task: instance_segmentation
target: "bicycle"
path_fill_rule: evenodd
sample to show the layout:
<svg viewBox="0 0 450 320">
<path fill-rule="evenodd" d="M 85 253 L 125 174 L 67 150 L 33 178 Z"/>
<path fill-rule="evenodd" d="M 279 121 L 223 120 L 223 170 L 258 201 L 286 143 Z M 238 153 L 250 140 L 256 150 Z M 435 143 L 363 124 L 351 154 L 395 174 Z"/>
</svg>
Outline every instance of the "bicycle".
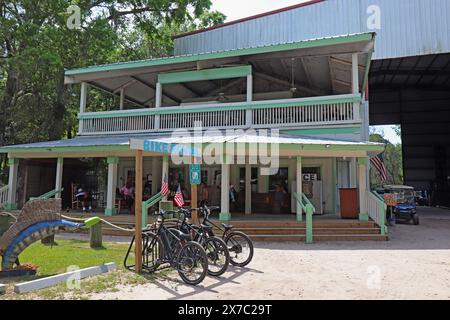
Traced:
<svg viewBox="0 0 450 320">
<path fill-rule="evenodd" d="M 152 273 L 162 269 L 173 268 L 177 270 L 179 275 L 184 282 L 190 285 L 196 285 L 202 282 L 207 275 L 208 267 L 208 258 L 204 249 L 201 245 L 193 241 L 190 235 L 182 232 L 180 230 L 167 228 L 164 224 L 164 211 L 155 213 L 158 217 L 157 221 L 154 226 L 146 229 L 142 231 L 142 260 L 143 270 Z M 127 264 L 127 261 L 131 252 L 135 241 L 134 235 L 133 237 L 124 260 L 124 264 L 125 268 L 131 270 L 136 266 Z"/>
<path fill-rule="evenodd" d="M 220 207 L 208 207 L 206 201 L 201 201 L 199 211 L 203 216 L 202 225 L 206 225 L 211 227 L 210 236 L 215 236 L 213 229 L 214 227 L 222 232 L 222 238 L 227 245 L 230 256 L 230 263 L 235 266 L 244 267 L 250 263 L 253 257 L 254 251 L 254 247 L 250 238 L 244 233 L 240 231 L 234 231 L 232 225 L 225 224 L 223 223 L 219 226 L 210 220 L 209 217 L 212 211 L 220 209 Z"/>
<path fill-rule="evenodd" d="M 198 242 L 206 251 L 208 258 L 208 274 L 217 277 L 225 273 L 230 263 L 230 255 L 226 243 L 221 238 L 211 235 L 213 227 L 202 224 L 203 225 L 196 225 L 188 223 L 188 219 L 192 218 L 191 212 L 198 209 L 191 209 L 179 208 L 179 212 L 181 219 L 181 223 L 177 228 L 184 233 L 193 233 L 194 237 L 193 236 L 194 241 Z"/>
</svg>

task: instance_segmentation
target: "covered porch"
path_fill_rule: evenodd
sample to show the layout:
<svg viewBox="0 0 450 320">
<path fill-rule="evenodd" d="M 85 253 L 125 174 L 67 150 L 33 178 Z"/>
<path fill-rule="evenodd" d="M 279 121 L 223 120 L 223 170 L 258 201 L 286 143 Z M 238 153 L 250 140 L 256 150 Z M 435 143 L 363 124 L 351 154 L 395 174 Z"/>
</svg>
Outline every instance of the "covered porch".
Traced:
<svg viewBox="0 0 450 320">
<path fill-rule="evenodd" d="M 367 200 L 368 188 L 367 170 L 368 158 L 382 151 L 384 146 L 378 144 L 318 139 L 287 135 L 280 135 L 276 137 L 247 134 L 231 136 L 203 136 L 200 146 L 204 152 L 214 144 L 218 148 L 212 153 L 217 161 L 211 164 L 204 161 L 201 165 L 201 181 L 208 191 L 206 196 L 198 194 L 198 200 L 208 200 L 209 204 L 221 207 L 220 219 L 226 222 L 241 217 L 252 219 L 257 214 L 273 217 L 285 217 L 302 222 L 304 211 L 296 194 L 306 198 L 314 206 L 317 217 L 346 217 L 363 220 L 369 220 Z M 68 190 L 62 191 L 63 181 L 64 160 L 71 158 L 104 158 L 107 168 L 106 187 L 104 191 L 104 214 L 109 217 L 128 212 L 119 212 L 116 199 L 119 190 L 129 179 L 134 186 L 138 178 L 146 188 L 141 191 L 144 200 L 149 199 L 160 191 L 163 177 L 167 177 L 172 191 L 181 186 L 185 200 L 189 206 L 192 197 L 189 176 L 189 162 L 175 163 L 169 153 L 148 149 L 150 140 L 158 148 L 176 144 L 187 145 L 191 142 L 198 143 L 199 141 L 177 136 L 155 136 L 110 137 L 102 139 L 96 138 L 82 138 L 2 148 L 10 155 L 10 181 L 6 189 L 3 205 L 8 209 L 17 209 L 18 175 L 19 159 L 56 159 L 54 191 L 56 197 L 69 194 Z M 355 190 L 356 196 L 357 215 L 350 216 L 341 205 L 339 192 L 342 188 Z M 251 146 L 266 145 L 270 152 L 279 153 L 276 157 L 265 159 L 267 163 L 261 163 L 257 148 Z M 143 153 L 143 167 L 142 176 L 136 178 L 135 159 L 137 149 Z M 236 189 L 235 200 L 230 195 L 230 186 Z M 278 168 L 269 173 L 271 166 Z"/>
</svg>

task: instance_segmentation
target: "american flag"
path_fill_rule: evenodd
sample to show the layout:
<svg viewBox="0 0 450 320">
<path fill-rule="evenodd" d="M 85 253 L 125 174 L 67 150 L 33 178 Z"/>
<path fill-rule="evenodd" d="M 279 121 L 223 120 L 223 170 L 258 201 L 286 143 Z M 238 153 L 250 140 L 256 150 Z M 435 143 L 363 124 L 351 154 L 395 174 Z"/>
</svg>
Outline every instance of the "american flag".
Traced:
<svg viewBox="0 0 450 320">
<path fill-rule="evenodd" d="M 174 200 L 176 204 L 178 207 L 182 207 L 184 205 L 184 201 L 183 196 L 182 194 L 180 185 L 179 184 L 176 193 L 174 197 Z"/>
<path fill-rule="evenodd" d="M 165 196 L 168 194 L 169 190 L 168 180 L 166 175 L 165 174 L 162 182 L 161 193 L 164 197 Z"/>
<path fill-rule="evenodd" d="M 377 156 L 370 159 L 371 163 L 377 170 L 380 174 L 381 180 L 383 182 L 387 181 L 388 177 L 387 170 L 382 156 L 381 154 Z"/>
</svg>

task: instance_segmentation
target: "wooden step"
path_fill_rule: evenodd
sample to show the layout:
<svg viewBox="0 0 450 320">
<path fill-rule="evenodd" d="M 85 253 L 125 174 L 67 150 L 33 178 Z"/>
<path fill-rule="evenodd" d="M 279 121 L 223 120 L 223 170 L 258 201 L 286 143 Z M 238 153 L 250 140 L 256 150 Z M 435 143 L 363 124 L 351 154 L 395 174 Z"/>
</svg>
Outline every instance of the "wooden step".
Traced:
<svg viewBox="0 0 450 320">
<path fill-rule="evenodd" d="M 313 236 L 313 242 L 319 242 L 350 241 L 387 241 L 389 237 L 377 234 L 379 235 L 317 235 Z M 272 241 L 276 242 L 287 241 L 292 241 L 305 242 L 307 237 L 300 235 L 296 236 L 294 235 L 250 235 L 249 237 L 254 241 Z"/>
<path fill-rule="evenodd" d="M 244 228 L 306 228 L 306 222 L 296 222 L 286 221 L 282 222 L 276 221 L 232 221 L 230 224 L 239 229 Z M 330 221 L 313 221 L 313 228 L 372 228 L 377 227 L 375 223 L 371 221 L 348 221 L 344 220 L 340 221 L 339 220 L 335 221 L 334 220 Z"/>
<path fill-rule="evenodd" d="M 236 231 L 241 231 L 249 235 L 306 235 L 306 228 L 237 228 Z M 317 235 L 324 234 L 328 235 L 341 234 L 368 234 L 380 234 L 379 228 L 315 228 L 312 233 Z"/>
</svg>

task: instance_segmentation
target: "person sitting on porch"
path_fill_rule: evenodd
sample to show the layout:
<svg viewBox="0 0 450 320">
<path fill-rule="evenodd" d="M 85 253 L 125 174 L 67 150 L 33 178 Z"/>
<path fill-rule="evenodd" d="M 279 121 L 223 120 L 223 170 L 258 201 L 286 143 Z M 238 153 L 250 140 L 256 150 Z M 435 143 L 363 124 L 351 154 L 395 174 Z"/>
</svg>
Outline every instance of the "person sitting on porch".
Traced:
<svg viewBox="0 0 450 320">
<path fill-rule="evenodd" d="M 82 188 L 81 187 L 77 190 L 77 194 L 75 195 L 76 199 L 82 203 L 83 212 L 92 212 L 92 206 L 90 202 L 90 198 L 89 193 Z"/>
<path fill-rule="evenodd" d="M 133 207 L 134 201 L 134 189 L 132 186 L 131 181 L 128 180 L 125 184 L 121 189 L 120 192 L 125 202 L 127 207 L 130 211 L 130 214 L 134 214 L 134 205 Z"/>
</svg>

